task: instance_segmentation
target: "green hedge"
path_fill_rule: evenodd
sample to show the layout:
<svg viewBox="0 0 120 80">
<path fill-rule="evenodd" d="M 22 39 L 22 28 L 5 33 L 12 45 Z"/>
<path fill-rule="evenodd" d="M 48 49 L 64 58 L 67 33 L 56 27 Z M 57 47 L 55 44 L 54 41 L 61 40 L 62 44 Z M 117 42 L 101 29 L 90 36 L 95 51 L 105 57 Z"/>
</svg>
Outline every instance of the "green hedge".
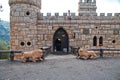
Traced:
<svg viewBox="0 0 120 80">
<path fill-rule="evenodd" d="M 0 53 L 0 59 L 10 59 L 10 53 Z"/>
<path fill-rule="evenodd" d="M 6 41 L 0 40 L 0 50 L 9 50 L 10 48 L 10 46 Z M 11 53 L 0 53 L 0 59 L 9 59 L 10 57 L 9 58 L 10 54 Z"/>
</svg>

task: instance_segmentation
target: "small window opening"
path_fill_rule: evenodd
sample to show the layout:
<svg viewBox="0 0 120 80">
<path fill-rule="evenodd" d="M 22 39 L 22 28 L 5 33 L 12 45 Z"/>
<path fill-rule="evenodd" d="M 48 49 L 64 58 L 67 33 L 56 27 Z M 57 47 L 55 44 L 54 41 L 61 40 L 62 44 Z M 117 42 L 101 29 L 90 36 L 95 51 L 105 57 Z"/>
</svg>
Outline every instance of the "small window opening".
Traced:
<svg viewBox="0 0 120 80">
<path fill-rule="evenodd" d="M 27 10 L 26 15 L 30 15 L 30 12 L 28 11 Z"/>
<path fill-rule="evenodd" d="M 94 36 L 93 41 L 93 46 L 97 46 L 97 38 L 98 37 Z"/>
<path fill-rule="evenodd" d="M 103 38 L 102 35 L 99 39 L 99 46 L 103 46 Z"/>
<path fill-rule="evenodd" d="M 26 44 L 23 42 L 21 42 L 20 45 L 23 46 Z"/>
<path fill-rule="evenodd" d="M 112 43 L 116 43 L 116 40 L 113 40 Z"/>
<path fill-rule="evenodd" d="M 31 42 L 27 42 L 27 45 L 30 46 L 31 44 Z"/>
</svg>

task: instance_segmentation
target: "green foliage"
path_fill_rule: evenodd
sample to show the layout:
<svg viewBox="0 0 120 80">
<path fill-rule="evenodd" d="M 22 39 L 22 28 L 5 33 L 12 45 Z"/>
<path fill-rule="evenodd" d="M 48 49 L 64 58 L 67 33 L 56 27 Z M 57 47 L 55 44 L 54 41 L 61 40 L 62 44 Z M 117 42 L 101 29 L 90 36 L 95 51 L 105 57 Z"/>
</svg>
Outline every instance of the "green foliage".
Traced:
<svg viewBox="0 0 120 80">
<path fill-rule="evenodd" d="M 0 50 L 9 50 L 10 48 L 10 23 L 6 21 L 1 20 L 0 23 Z M 10 53 L 0 53 L 0 59 L 9 59 Z"/>
<path fill-rule="evenodd" d="M 0 59 L 9 59 L 10 57 L 10 53 L 1 53 L 0 55 Z"/>
<path fill-rule="evenodd" d="M 4 41 L 0 40 L 0 50 L 9 50 L 10 49 L 10 45 L 8 45 L 8 43 Z M 11 54 L 7 53 L 0 53 L 0 59 L 9 59 L 9 55 Z"/>
<path fill-rule="evenodd" d="M 9 46 L 7 42 L 0 40 L 0 50 L 9 50 Z"/>
<path fill-rule="evenodd" d="M 0 40 L 6 41 L 9 45 L 10 42 L 10 23 L 6 21 L 1 20 L 0 23 Z"/>
</svg>

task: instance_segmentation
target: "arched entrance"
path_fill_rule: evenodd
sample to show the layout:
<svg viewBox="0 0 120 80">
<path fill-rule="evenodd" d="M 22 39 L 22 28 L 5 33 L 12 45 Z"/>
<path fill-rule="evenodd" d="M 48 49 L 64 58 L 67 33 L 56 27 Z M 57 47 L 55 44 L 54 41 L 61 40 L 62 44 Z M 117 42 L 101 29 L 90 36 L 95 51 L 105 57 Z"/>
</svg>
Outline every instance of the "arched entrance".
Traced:
<svg viewBox="0 0 120 80">
<path fill-rule="evenodd" d="M 58 31 L 57 29 L 53 37 L 53 49 L 54 53 L 55 51 L 59 51 L 67 53 L 69 50 L 69 38 L 67 33 L 63 28 L 59 28 Z"/>
</svg>

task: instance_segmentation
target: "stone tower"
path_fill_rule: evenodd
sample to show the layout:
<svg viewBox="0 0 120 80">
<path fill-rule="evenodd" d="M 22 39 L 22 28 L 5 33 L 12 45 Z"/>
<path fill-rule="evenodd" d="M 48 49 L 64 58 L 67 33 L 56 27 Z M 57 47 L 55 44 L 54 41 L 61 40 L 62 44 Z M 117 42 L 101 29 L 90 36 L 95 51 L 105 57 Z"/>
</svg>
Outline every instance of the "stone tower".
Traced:
<svg viewBox="0 0 120 80">
<path fill-rule="evenodd" d="M 95 14 L 96 12 L 97 7 L 96 6 L 96 0 L 80 0 L 78 4 L 78 11 L 79 13 L 88 14 Z"/>
<path fill-rule="evenodd" d="M 41 0 L 9 0 L 10 10 L 10 28 L 11 30 L 10 35 L 11 49 L 14 50 L 14 49 L 17 50 L 15 49 L 24 50 L 32 50 L 30 49 L 38 48 L 37 44 L 36 46 L 35 43 L 36 45 L 37 29 L 37 25 L 36 27 L 37 21 L 37 13 L 40 12 L 41 6 Z"/>
</svg>

